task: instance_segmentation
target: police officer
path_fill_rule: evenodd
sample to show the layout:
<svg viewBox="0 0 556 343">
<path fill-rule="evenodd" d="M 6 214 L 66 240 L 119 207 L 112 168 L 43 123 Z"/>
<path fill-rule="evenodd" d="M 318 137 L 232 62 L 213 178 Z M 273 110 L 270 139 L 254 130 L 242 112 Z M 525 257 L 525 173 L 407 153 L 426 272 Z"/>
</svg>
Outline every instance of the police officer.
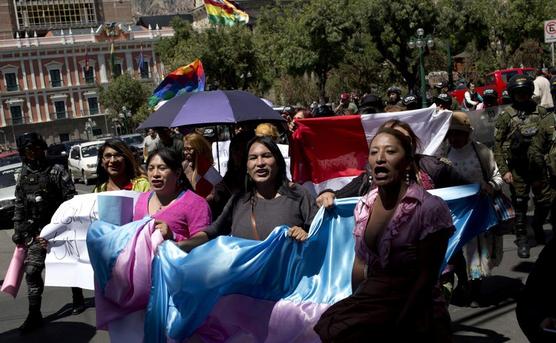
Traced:
<svg viewBox="0 0 556 343">
<path fill-rule="evenodd" d="M 551 211 L 550 221 L 555 238 L 556 236 L 556 149 L 556 114 L 550 113 L 539 123 L 539 131 L 532 141 L 530 151 L 530 160 L 532 173 L 532 177 L 541 179 L 548 176 L 549 184 L 552 192 Z M 546 240 L 544 232 L 541 227 L 534 227 L 535 240 L 540 244 L 545 244 Z"/>
<path fill-rule="evenodd" d="M 401 101 L 401 89 L 396 86 L 392 86 L 387 89 L 386 94 L 387 97 L 384 108 L 384 109 L 387 113 L 391 107 L 398 107 L 402 105 Z"/>
<path fill-rule="evenodd" d="M 63 166 L 49 162 L 46 157 L 47 145 L 40 135 L 34 132 L 22 134 L 17 139 L 17 147 L 23 163 L 15 192 L 14 227 L 13 242 L 26 248 L 26 257 L 24 261 L 25 275 L 28 287 L 29 313 L 20 330 L 24 333 L 34 330 L 42 325 L 41 302 L 44 285 L 42 274 L 45 264 L 47 241 L 39 236 L 41 229 L 50 222 L 52 216 L 61 203 L 71 198 L 76 194 L 75 187 L 68 172 Z M 72 288 L 73 294 L 73 314 L 81 313 L 85 309 L 83 296 L 81 288 Z"/>
<path fill-rule="evenodd" d="M 497 117 L 495 125 L 495 138 L 494 155 L 504 181 L 509 184 L 512 195 L 512 200 L 516 214 L 515 227 L 518 256 L 522 258 L 528 258 L 530 254 L 527 236 L 527 213 L 529 193 L 531 189 L 534 195 L 535 207 L 534 221 L 532 225 L 535 231 L 542 230 L 542 226 L 550 208 L 551 193 L 545 177 L 536 177 L 534 171 L 529 162 L 531 143 L 538 131 L 540 122 L 546 115 L 546 111 L 543 107 L 539 106 L 531 99 L 534 91 L 534 82 L 528 75 L 519 74 L 512 77 L 508 83 L 507 88 L 509 95 L 514 103 L 503 110 Z"/>
</svg>

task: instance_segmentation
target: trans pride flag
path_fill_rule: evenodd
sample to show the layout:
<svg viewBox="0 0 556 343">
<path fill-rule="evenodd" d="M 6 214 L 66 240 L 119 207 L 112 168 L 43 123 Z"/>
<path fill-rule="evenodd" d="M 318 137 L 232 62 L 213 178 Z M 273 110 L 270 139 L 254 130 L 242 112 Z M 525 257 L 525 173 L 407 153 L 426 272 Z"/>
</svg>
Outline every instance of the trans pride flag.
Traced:
<svg viewBox="0 0 556 343">
<path fill-rule="evenodd" d="M 161 101 L 165 101 L 170 99 L 177 95 L 184 93 L 204 91 L 205 83 L 205 75 L 202 63 L 199 59 L 197 59 L 188 65 L 180 67 L 168 74 L 153 92 L 153 95 L 148 100 L 149 107 L 154 107 Z"/>
<path fill-rule="evenodd" d="M 245 12 L 240 9 L 233 1 L 227 0 L 204 0 L 205 7 L 209 21 L 211 24 L 219 25 L 232 26 L 238 23 L 242 23 L 246 24 L 249 20 L 249 15 Z"/>
<path fill-rule="evenodd" d="M 353 211 L 358 198 L 337 199 L 335 208 L 328 210 L 320 209 L 311 226 L 308 240 L 303 243 L 295 242 L 286 236 L 287 227 L 276 228 L 266 240 L 261 242 L 233 237 L 220 237 L 194 249 L 189 255 L 170 242 L 165 242 L 159 246 L 152 267 L 152 287 L 145 322 L 145 342 L 181 342 L 192 336 L 200 337 L 204 342 L 320 342 L 313 328 L 323 312 L 331 305 L 351 294 L 351 273 L 354 254 L 354 241 L 352 233 L 354 224 Z M 428 191 L 446 200 L 451 211 L 456 232 L 450 240 L 445 258 L 446 262 L 455 251 L 471 238 L 495 225 L 497 220 L 491 203 L 487 197 L 479 195 L 479 185 L 467 185 Z"/>
</svg>

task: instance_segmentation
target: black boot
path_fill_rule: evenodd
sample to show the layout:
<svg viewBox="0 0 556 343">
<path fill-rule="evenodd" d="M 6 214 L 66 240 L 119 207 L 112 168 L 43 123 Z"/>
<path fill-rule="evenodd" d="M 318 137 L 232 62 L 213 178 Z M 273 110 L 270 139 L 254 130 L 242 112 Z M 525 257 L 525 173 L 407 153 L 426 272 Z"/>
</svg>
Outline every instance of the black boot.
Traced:
<svg viewBox="0 0 556 343">
<path fill-rule="evenodd" d="M 72 305 L 72 313 L 73 315 L 77 315 L 85 311 L 86 309 L 82 289 L 76 287 L 72 287 L 73 304 Z"/>
<path fill-rule="evenodd" d="M 517 251 L 518 257 L 523 258 L 530 258 L 530 250 L 528 242 L 527 233 L 527 208 L 528 198 L 516 198 L 514 207 L 515 209 L 515 223 L 516 239 Z"/>
<path fill-rule="evenodd" d="M 19 328 L 20 332 L 23 334 L 31 332 L 43 326 L 43 320 L 42 315 L 40 311 L 41 303 L 41 296 L 34 296 L 29 296 L 29 313 L 26 319 L 23 324 Z"/>
</svg>

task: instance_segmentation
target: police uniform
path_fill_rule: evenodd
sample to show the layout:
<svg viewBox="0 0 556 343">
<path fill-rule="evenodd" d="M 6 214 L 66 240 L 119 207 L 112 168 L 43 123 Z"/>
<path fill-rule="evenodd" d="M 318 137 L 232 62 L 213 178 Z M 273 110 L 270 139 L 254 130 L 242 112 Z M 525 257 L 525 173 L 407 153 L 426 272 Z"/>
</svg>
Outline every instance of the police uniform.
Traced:
<svg viewBox="0 0 556 343">
<path fill-rule="evenodd" d="M 42 320 L 40 313 L 41 299 L 44 287 L 42 272 L 45 266 L 46 250 L 40 244 L 37 237 L 44 226 L 50 222 L 52 216 L 61 203 L 72 198 L 76 193 L 75 187 L 67 170 L 61 165 L 53 163 L 42 157 L 35 160 L 28 160 L 23 152 L 26 146 L 33 145 L 42 147 L 43 154 L 46 149 L 46 144 L 37 134 L 25 134 L 32 136 L 30 141 L 21 140 L 18 145 L 24 161 L 15 189 L 14 228 L 13 242 L 26 248 L 26 256 L 24 263 L 26 281 L 28 286 L 29 308 L 29 318 L 33 320 L 21 327 L 22 330 L 35 328 Z M 74 291 L 74 304 L 77 296 L 82 303 L 83 298 L 81 290 L 75 287 Z"/>
<path fill-rule="evenodd" d="M 515 228 L 519 257 L 528 257 L 527 226 L 527 221 L 526 217 L 530 190 L 533 190 L 535 205 L 535 214 L 533 226 L 537 232 L 542 225 L 548 213 L 551 199 L 551 193 L 546 178 L 534 173 L 534 169 L 529 162 L 532 141 L 539 129 L 541 120 L 546 116 L 546 110 L 539 106 L 531 106 L 535 109 L 529 112 L 517 110 L 515 105 L 508 107 L 498 115 L 495 125 L 495 138 L 494 155 L 502 177 L 508 172 L 512 172 L 513 182 L 510 186 L 512 200 L 516 213 Z"/>
<path fill-rule="evenodd" d="M 550 113 L 542 119 L 539 125 L 539 130 L 532 141 L 530 151 L 530 161 L 532 173 L 532 177 L 540 179 L 548 176 L 551 193 L 551 224 L 553 232 L 556 234 L 556 148 L 556 113 Z M 538 243 L 545 243 L 544 231 L 541 226 L 541 230 L 535 230 L 535 237 Z"/>
</svg>

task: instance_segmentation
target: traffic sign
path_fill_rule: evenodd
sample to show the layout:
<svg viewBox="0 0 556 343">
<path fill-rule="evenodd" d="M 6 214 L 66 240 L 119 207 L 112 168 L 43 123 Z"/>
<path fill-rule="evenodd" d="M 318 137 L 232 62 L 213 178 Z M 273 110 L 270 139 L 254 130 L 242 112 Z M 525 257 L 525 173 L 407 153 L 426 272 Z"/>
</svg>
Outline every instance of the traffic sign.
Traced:
<svg viewBox="0 0 556 343">
<path fill-rule="evenodd" d="M 552 20 L 546 21 L 544 23 L 544 31 L 545 43 L 552 43 L 556 42 L 556 19 Z"/>
</svg>

